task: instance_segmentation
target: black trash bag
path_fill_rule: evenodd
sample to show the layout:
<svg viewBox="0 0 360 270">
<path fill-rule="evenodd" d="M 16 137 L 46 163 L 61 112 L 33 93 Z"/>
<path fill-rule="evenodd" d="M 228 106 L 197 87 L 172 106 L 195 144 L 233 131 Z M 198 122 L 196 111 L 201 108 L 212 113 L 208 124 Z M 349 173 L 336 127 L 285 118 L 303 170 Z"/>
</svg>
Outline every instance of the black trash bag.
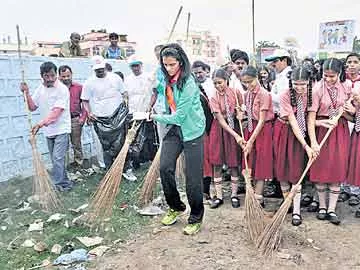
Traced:
<svg viewBox="0 0 360 270">
<path fill-rule="evenodd" d="M 128 121 L 127 117 L 129 113 L 128 109 L 123 102 L 115 111 L 111 116 L 107 117 L 97 117 L 94 123 L 94 128 L 98 136 L 104 152 L 108 152 L 112 157 L 116 157 L 120 151 L 125 141 L 127 130 L 127 121 Z"/>
<path fill-rule="evenodd" d="M 153 160 L 155 156 L 158 149 L 159 142 L 158 137 L 156 126 L 152 121 L 150 122 L 143 121 L 139 129 L 138 130 L 136 138 L 130 146 L 129 151 L 129 155 L 133 163 L 134 167 L 138 167 L 139 164 L 142 163 Z"/>
</svg>

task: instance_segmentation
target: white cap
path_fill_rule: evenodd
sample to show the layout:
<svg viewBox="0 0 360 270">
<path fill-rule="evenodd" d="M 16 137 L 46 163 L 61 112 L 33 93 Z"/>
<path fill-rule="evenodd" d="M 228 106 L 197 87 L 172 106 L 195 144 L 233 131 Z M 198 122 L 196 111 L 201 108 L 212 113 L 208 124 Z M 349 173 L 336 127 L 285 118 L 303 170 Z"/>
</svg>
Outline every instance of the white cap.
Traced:
<svg viewBox="0 0 360 270">
<path fill-rule="evenodd" d="M 105 61 L 103 57 L 99 55 L 96 55 L 92 57 L 92 63 L 93 61 L 92 68 L 93 70 L 105 68 Z"/>
<path fill-rule="evenodd" d="M 279 58 L 286 57 L 290 57 L 290 55 L 287 50 L 279 48 L 277 49 L 275 49 L 273 54 L 265 58 L 265 61 L 270 62 L 271 62 Z"/>
<path fill-rule="evenodd" d="M 133 55 L 131 56 L 130 57 L 128 61 L 129 65 L 129 66 L 142 64 L 143 62 L 139 59 L 137 55 Z"/>
</svg>

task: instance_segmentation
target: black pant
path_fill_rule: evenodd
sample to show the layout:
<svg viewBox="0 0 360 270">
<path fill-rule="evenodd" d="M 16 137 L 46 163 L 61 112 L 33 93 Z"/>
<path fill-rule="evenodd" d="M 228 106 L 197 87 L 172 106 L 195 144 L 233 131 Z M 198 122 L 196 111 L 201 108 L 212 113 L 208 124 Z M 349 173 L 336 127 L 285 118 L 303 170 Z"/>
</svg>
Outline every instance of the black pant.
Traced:
<svg viewBox="0 0 360 270">
<path fill-rule="evenodd" d="M 169 131 L 164 138 L 161 147 L 160 170 L 161 181 L 166 200 L 170 208 L 176 211 L 184 211 L 186 208 L 185 204 L 181 201 L 179 193 L 177 189 L 175 177 L 176 163 L 178 157 L 182 151 L 184 151 L 185 161 L 186 191 L 189 204 L 191 208 L 190 216 L 188 220 L 189 224 L 201 222 L 203 217 L 204 211 L 202 189 L 203 165 L 203 135 L 191 141 L 183 142 L 182 135 L 180 127 L 174 126 Z"/>
</svg>

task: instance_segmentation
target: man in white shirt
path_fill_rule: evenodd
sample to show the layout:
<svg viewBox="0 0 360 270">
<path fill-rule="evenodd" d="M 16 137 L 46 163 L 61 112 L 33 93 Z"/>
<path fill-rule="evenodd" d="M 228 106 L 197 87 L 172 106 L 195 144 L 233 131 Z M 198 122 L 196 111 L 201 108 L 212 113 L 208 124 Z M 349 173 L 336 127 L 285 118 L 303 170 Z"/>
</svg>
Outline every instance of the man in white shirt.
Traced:
<svg viewBox="0 0 360 270">
<path fill-rule="evenodd" d="M 123 96 L 126 98 L 127 94 L 124 90 L 123 82 L 119 76 L 110 72 L 109 74 L 105 68 L 105 60 L 100 56 L 94 56 L 92 59 L 93 63 L 92 68 L 95 73 L 84 84 L 81 96 L 85 110 L 87 111 L 89 120 L 94 123 L 94 127 L 103 148 L 104 164 L 105 162 L 106 169 L 109 169 L 120 151 L 124 142 L 126 129 L 125 119 L 128 113 Z M 117 118 L 120 121 L 112 121 Z"/>
<path fill-rule="evenodd" d="M 33 95 L 30 95 L 28 87 L 26 83 L 22 83 L 20 87 L 24 94 L 27 98 L 28 108 L 32 111 L 39 109 L 42 120 L 33 127 L 32 130 L 33 136 L 42 128 L 47 139 L 48 146 L 53 166 L 51 175 L 54 184 L 57 189 L 61 191 L 66 191 L 71 189 L 73 184 L 67 177 L 65 165 L 65 158 L 69 143 L 69 135 L 71 131 L 70 104 L 70 97 L 68 88 L 57 79 L 57 66 L 51 62 L 45 62 L 40 67 L 40 73 L 43 80 L 43 83 L 35 90 Z"/>
<path fill-rule="evenodd" d="M 129 97 L 129 113 L 140 112 L 146 110 L 152 96 L 154 83 L 154 77 L 149 73 L 143 71 L 143 62 L 133 55 L 129 61 L 129 66 L 132 72 L 132 73 L 125 78 L 125 89 L 127 90 Z M 144 140 L 141 145 L 141 147 L 135 146 L 136 142 L 130 147 L 129 156 L 129 165 L 133 168 L 129 168 L 125 173 L 123 177 L 128 178 L 133 176 L 132 169 L 137 169 L 140 165 L 140 164 L 148 161 L 152 159 L 156 153 L 156 130 L 153 122 L 144 122 L 140 128 L 139 131 Z M 132 151 L 133 148 L 136 151 Z"/>
<path fill-rule="evenodd" d="M 270 56 L 265 59 L 265 61 L 270 62 L 276 73 L 276 78 L 274 83 L 271 89 L 272 101 L 275 114 L 279 114 L 280 110 L 280 96 L 283 92 L 289 88 L 289 80 L 288 75 L 291 70 L 291 66 L 292 62 L 289 53 L 284 49 L 275 49 L 274 53 Z"/>
<path fill-rule="evenodd" d="M 204 90 L 209 100 L 210 100 L 213 95 L 215 95 L 216 91 L 213 82 L 211 78 L 207 77 L 207 72 L 206 70 L 207 66 L 204 62 L 200 61 L 195 61 L 192 66 L 192 71 L 194 74 L 198 82 L 200 83 Z"/>
<path fill-rule="evenodd" d="M 249 58 L 247 53 L 238 49 L 232 49 L 230 52 L 230 56 L 232 64 L 232 73 L 230 77 L 229 86 L 230 88 L 237 89 L 244 95 L 245 91 L 241 83 L 240 78 L 241 71 L 246 68 L 249 64 Z"/>
</svg>

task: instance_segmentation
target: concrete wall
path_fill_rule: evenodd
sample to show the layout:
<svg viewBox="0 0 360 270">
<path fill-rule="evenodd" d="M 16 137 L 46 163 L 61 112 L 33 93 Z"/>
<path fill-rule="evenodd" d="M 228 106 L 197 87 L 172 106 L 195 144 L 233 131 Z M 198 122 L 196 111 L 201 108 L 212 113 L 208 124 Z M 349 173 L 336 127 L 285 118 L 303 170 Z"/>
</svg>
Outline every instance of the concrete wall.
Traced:
<svg viewBox="0 0 360 270">
<path fill-rule="evenodd" d="M 27 120 L 27 115 L 22 95 L 19 89 L 19 85 L 21 80 L 20 66 L 20 62 L 17 56 L 7 55 L 0 55 L 0 182 L 9 180 L 10 178 L 18 176 L 28 176 L 32 174 L 32 161 L 31 148 L 28 141 L 29 135 L 29 128 Z M 74 81 L 82 83 L 91 75 L 91 63 L 89 59 L 71 59 L 42 57 L 27 56 L 23 57 L 26 81 L 30 87 L 31 93 L 40 83 L 40 65 L 46 61 L 52 61 L 58 66 L 66 64 L 72 68 L 73 72 Z M 82 142 L 83 146 L 84 158 L 89 158 L 96 155 L 96 151 L 91 129 L 86 125 L 83 130 Z M 42 155 L 43 161 L 50 165 L 49 155 L 45 136 L 40 131 L 37 137 L 37 142 L 38 148 Z M 117 61 L 108 61 L 113 67 L 113 71 L 122 71 L 125 75 L 129 74 L 130 70 L 125 62 Z M 33 123 L 37 123 L 40 119 L 37 112 L 32 113 Z"/>
</svg>

